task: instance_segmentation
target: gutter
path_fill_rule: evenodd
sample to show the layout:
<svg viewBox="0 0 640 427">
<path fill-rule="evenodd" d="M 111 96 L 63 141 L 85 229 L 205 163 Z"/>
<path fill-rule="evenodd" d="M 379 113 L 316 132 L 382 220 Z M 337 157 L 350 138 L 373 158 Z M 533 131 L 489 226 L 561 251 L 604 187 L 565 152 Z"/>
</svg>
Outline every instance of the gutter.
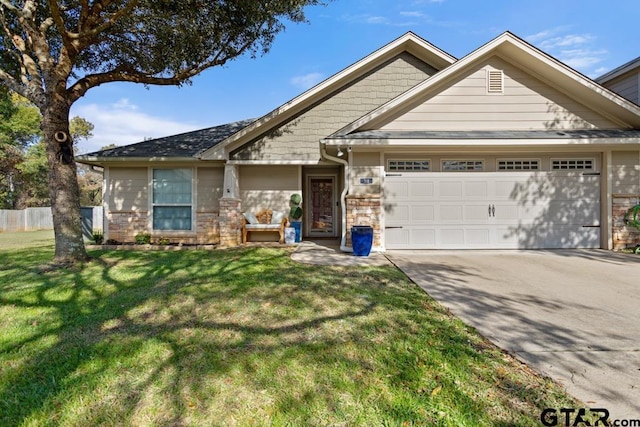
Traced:
<svg viewBox="0 0 640 427">
<path fill-rule="evenodd" d="M 341 226 L 341 237 L 340 250 L 344 252 L 353 252 L 352 248 L 346 246 L 347 221 L 346 210 L 346 195 L 348 194 L 350 181 L 349 178 L 350 173 L 348 161 L 340 158 L 329 155 L 326 151 L 326 142 L 319 140 L 321 157 L 343 165 L 344 167 L 344 188 L 341 194 L 340 200 L 341 212 L 342 213 L 341 218 L 342 225 Z"/>
</svg>

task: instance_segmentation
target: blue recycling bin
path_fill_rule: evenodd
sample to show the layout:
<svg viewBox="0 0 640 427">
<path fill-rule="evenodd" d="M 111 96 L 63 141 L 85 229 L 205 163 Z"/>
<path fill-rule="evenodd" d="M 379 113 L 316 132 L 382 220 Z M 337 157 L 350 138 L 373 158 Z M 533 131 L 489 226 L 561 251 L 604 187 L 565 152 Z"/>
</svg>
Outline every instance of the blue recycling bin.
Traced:
<svg viewBox="0 0 640 427">
<path fill-rule="evenodd" d="M 290 221 L 291 227 L 295 228 L 295 242 L 297 243 L 301 242 L 301 231 L 302 221 Z"/>
<path fill-rule="evenodd" d="M 373 238 L 373 228 L 370 226 L 353 226 L 351 229 L 351 237 L 353 252 L 354 256 L 369 256 L 372 246 Z"/>
</svg>

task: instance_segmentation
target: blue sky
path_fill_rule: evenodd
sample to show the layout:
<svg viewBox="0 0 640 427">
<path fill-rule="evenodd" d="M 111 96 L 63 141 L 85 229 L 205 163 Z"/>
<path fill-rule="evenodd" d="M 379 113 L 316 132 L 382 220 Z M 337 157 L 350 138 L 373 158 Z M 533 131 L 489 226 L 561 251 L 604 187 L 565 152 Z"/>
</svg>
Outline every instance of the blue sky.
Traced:
<svg viewBox="0 0 640 427">
<path fill-rule="evenodd" d="M 461 58 L 505 31 L 510 31 L 590 77 L 596 77 L 640 55 L 640 8 L 636 0 L 587 1 L 569 0 L 495 0 L 491 2 L 458 0 L 334 0 L 327 5 L 307 9 L 309 24 L 289 24 L 285 32 L 280 34 L 268 54 L 254 59 L 243 57 L 218 68 L 208 70 L 193 79 L 192 84 L 181 87 L 145 87 L 135 84 L 109 83 L 93 89 L 73 106 L 71 114 L 82 116 L 94 124 L 94 137 L 79 144 L 80 153 L 95 151 L 108 144 L 127 145 L 151 137 L 155 138 L 263 115 L 408 31 L 412 31 L 449 54 Z"/>
</svg>

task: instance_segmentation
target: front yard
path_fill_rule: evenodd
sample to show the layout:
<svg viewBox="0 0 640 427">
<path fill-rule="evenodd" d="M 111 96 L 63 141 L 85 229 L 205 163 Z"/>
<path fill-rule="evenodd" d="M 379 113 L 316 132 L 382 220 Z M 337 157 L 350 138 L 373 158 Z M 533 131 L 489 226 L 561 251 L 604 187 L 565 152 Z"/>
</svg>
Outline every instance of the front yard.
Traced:
<svg viewBox="0 0 640 427">
<path fill-rule="evenodd" d="M 551 381 L 541 378 L 494 347 L 452 316 L 392 267 L 346 268 L 301 265 L 290 260 L 288 250 L 266 248 L 208 251 L 158 252 L 127 251 L 93 252 L 94 261 L 75 268 L 55 268 L 46 264 L 52 257 L 52 241 L 18 249 L 4 244 L 8 236 L 0 235 L 0 425 L 291 425 L 296 426 L 377 425 L 538 425 L 543 408 L 577 407 L 576 403 Z"/>
</svg>

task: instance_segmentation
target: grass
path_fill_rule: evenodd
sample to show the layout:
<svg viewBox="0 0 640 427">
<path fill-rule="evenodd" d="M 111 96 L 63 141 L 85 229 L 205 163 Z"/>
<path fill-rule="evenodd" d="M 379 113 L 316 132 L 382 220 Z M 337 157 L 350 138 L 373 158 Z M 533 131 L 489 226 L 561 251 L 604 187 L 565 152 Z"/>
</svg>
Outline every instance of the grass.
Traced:
<svg viewBox="0 0 640 427">
<path fill-rule="evenodd" d="M 0 236 L 0 426 L 170 425 L 377 426 L 429 425 L 466 426 L 539 426 L 542 409 L 579 406 L 557 386 L 501 352 L 427 296 L 392 267 L 344 268 L 301 265 L 290 260 L 288 250 L 269 248 L 180 252 L 94 251 L 92 262 L 69 268 L 53 268 L 47 263 L 53 256 L 53 243 L 38 241 L 29 248 L 23 233 L 23 250 L 6 245 L 7 233 Z"/>
</svg>

